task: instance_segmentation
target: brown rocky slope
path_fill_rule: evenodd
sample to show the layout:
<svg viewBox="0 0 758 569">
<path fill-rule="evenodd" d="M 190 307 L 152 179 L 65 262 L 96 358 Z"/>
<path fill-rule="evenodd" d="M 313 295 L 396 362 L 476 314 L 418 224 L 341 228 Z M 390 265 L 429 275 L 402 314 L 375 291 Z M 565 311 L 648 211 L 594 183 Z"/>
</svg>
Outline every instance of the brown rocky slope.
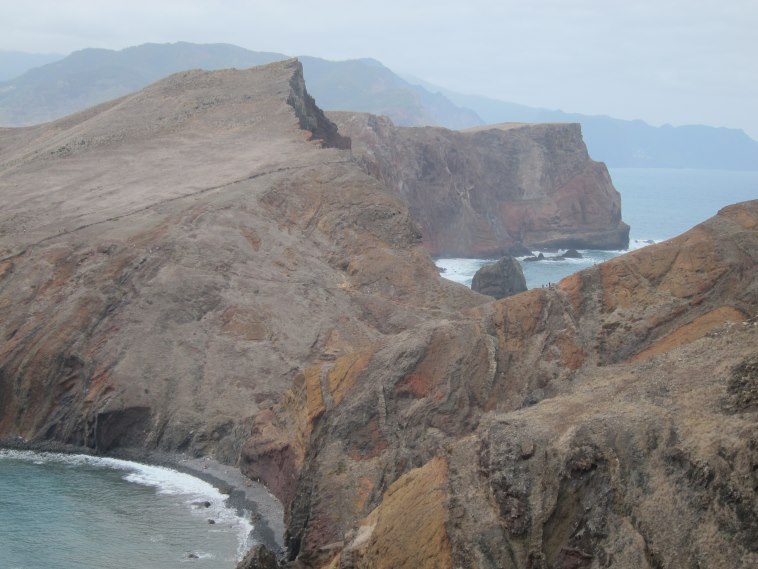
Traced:
<svg viewBox="0 0 758 569">
<path fill-rule="evenodd" d="M 0 130 L 0 361 L 0 436 L 19 436 L 28 440 L 51 439 L 104 450 L 125 445 L 216 455 L 221 461 L 235 462 L 255 415 L 278 400 L 304 366 L 352 352 L 431 317 L 482 302 L 482 298 L 439 278 L 405 206 L 352 162 L 348 144 L 306 94 L 299 62 L 290 61 L 245 71 L 191 72 L 175 75 L 140 92 L 44 126 Z"/>
<path fill-rule="evenodd" d="M 433 256 L 497 258 L 507 254 L 522 254 L 524 248 L 569 248 L 624 249 L 628 244 L 629 227 L 621 221 L 621 202 L 604 164 L 592 161 L 587 153 L 578 124 L 504 124 L 459 131 L 430 127 L 423 128 L 395 127 L 389 119 L 361 113 L 328 113 L 341 132 L 352 139 L 353 153 L 367 171 L 384 182 L 391 191 L 404 199 L 421 228 L 425 245 Z"/>
<path fill-rule="evenodd" d="M 257 420 L 253 436 L 243 449 L 243 468 L 253 475 L 275 471 L 276 454 L 267 451 L 294 445 L 304 449 L 297 482 L 278 489 L 289 508 L 289 543 L 293 567 L 629 568 L 754 567 L 758 561 L 758 328 L 758 200 L 723 209 L 716 217 L 675 239 L 628 254 L 563 280 L 555 289 L 534 290 L 462 312 L 461 316 L 430 322 L 377 345 L 307 369 L 287 399 Z"/>
<path fill-rule="evenodd" d="M 307 97 L 298 63 L 289 61 L 252 70 L 179 74 L 135 94 L 46 126 L 0 130 L 0 374 L 0 436 L 64 441 L 106 451 L 127 445 L 213 455 L 266 482 L 286 506 L 292 567 L 754 567 L 758 540 L 758 370 L 755 318 L 758 308 L 758 201 L 734 206 L 675 240 L 638 251 L 566 279 L 556 288 L 535 290 L 494 302 L 438 277 L 404 204 L 356 164 L 343 139 Z"/>
</svg>

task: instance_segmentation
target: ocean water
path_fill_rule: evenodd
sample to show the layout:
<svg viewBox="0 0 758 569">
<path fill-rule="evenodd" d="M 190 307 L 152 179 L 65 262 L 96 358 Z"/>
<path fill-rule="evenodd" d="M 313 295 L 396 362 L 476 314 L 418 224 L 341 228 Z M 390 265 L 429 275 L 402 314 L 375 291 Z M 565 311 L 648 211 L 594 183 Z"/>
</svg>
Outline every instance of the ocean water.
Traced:
<svg viewBox="0 0 758 569">
<path fill-rule="evenodd" d="M 208 569 L 230 569 L 252 545 L 250 535 L 252 526 L 245 514 L 226 507 L 224 495 L 211 485 L 197 478 L 166 468 L 107 458 L 0 450 L 0 568 L 7 569 L 182 569 L 194 567 Z"/>
<path fill-rule="evenodd" d="M 643 169 L 615 168 L 610 170 L 612 180 L 622 199 L 622 217 L 630 226 L 630 245 L 627 251 L 612 251 L 580 250 L 584 258 L 559 261 L 525 262 L 520 258 L 528 288 L 538 288 L 558 281 L 571 274 L 626 252 L 674 237 L 713 216 L 724 206 L 743 201 L 758 199 L 758 172 L 673 169 Z M 436 265 L 444 269 L 442 277 L 470 286 L 474 274 L 482 265 L 493 261 L 481 259 L 454 259 L 445 258 L 436 260 Z M 564 252 L 534 251 L 550 257 Z"/>
</svg>

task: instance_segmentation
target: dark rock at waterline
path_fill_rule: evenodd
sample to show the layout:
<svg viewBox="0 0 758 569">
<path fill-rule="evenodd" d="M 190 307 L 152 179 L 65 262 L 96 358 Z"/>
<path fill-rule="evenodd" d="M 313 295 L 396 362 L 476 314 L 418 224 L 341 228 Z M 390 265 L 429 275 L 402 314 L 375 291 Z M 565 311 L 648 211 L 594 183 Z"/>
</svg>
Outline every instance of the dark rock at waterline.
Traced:
<svg viewBox="0 0 758 569">
<path fill-rule="evenodd" d="M 543 253 L 539 253 L 539 255 L 535 256 L 531 256 L 524 259 L 525 262 L 532 262 L 539 261 L 547 259 L 546 258 Z"/>
<path fill-rule="evenodd" d="M 207 520 L 208 524 L 212 525 L 216 524 L 216 521 L 212 519 L 209 519 Z"/>
<path fill-rule="evenodd" d="M 250 550 L 241 562 L 237 565 L 236 569 L 280 569 L 275 555 L 267 548 L 263 545 L 258 545 Z"/>
<path fill-rule="evenodd" d="M 540 255 L 527 257 L 523 259 L 525 262 L 548 261 L 562 261 L 568 259 L 580 259 L 584 256 L 575 249 L 568 249 L 564 254 L 560 255 L 546 256 L 542 253 L 538 253 Z"/>
<path fill-rule="evenodd" d="M 521 257 L 527 255 L 531 255 L 532 251 L 521 243 L 514 243 L 506 248 L 503 252 L 504 256 Z"/>
<path fill-rule="evenodd" d="M 520 264 L 514 257 L 503 257 L 495 263 L 483 266 L 475 273 L 472 283 L 472 290 L 498 299 L 507 297 L 527 290 L 525 278 Z"/>
</svg>

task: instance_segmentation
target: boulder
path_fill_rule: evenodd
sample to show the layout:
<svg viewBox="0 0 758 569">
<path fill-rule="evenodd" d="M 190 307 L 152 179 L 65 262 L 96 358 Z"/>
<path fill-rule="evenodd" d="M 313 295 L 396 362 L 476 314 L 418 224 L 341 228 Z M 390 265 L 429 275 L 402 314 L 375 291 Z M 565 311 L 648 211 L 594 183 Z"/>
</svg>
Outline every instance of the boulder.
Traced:
<svg viewBox="0 0 758 569">
<path fill-rule="evenodd" d="M 514 257 L 503 257 L 495 263 L 482 266 L 474 275 L 472 283 L 472 290 L 498 299 L 507 297 L 527 290 L 526 281 L 520 263 Z"/>
<path fill-rule="evenodd" d="M 583 255 L 575 249 L 568 249 L 561 257 L 565 259 L 571 258 L 574 259 L 579 259 L 583 258 Z"/>
</svg>

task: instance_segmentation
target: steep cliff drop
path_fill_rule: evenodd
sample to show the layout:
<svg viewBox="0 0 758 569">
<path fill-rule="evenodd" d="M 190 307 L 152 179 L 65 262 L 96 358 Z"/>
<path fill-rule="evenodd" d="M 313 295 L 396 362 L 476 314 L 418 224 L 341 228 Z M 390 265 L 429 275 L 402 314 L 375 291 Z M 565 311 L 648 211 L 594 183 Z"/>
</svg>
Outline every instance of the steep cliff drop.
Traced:
<svg viewBox="0 0 758 569">
<path fill-rule="evenodd" d="M 137 93 L 52 123 L 29 128 L 0 130 L 0 319 L 0 436 L 58 440 L 106 452 L 126 445 L 210 455 L 234 464 L 257 415 L 273 405 L 309 365 L 354 351 L 429 318 L 482 302 L 484 298 L 439 279 L 404 205 L 353 163 L 344 139 L 308 96 L 297 60 L 241 71 L 178 73 Z"/>
<path fill-rule="evenodd" d="M 372 175 L 355 139 L 349 144 L 307 98 L 298 62 L 288 61 L 247 71 L 191 72 L 173 76 L 138 93 L 44 126 L 0 131 L 0 383 L 0 437 L 62 441 L 109 453 L 125 446 L 214 456 L 265 482 L 286 506 L 290 568 L 426 568 L 755 567 L 758 563 L 758 358 L 758 201 L 738 204 L 673 240 L 621 257 L 565 279 L 553 289 L 536 289 L 495 302 L 439 277 L 405 204 Z M 530 149 L 540 128 L 512 129 Z M 452 134 L 501 141 L 500 133 Z M 250 563 L 272 563 L 271 557 L 257 550 Z M 544 133 L 561 132 L 572 138 L 571 127 L 544 127 Z M 536 170 L 564 180 L 561 167 Z"/>
<path fill-rule="evenodd" d="M 257 438 L 284 421 L 300 427 L 296 434 L 280 432 L 281 440 L 307 441 L 297 482 L 289 491 L 289 545 L 294 567 L 563 568 L 755 567 L 758 560 L 758 420 L 756 398 L 758 377 L 758 200 L 723 209 L 716 217 L 675 239 L 615 259 L 562 280 L 555 289 L 537 289 L 463 312 L 456 318 L 427 323 L 382 344 L 306 370 L 302 387 L 261 422 L 242 454 L 257 448 Z"/>
<path fill-rule="evenodd" d="M 523 254 L 525 248 L 560 248 L 625 249 L 628 245 L 629 226 L 622 222 L 620 196 L 613 186 L 605 165 L 591 160 L 584 145 L 579 124 L 517 124 L 495 125 L 462 131 L 453 131 L 442 128 L 395 127 L 389 119 L 361 113 L 329 113 L 329 117 L 337 123 L 341 132 L 352 139 L 353 152 L 366 171 L 383 181 L 388 188 L 407 202 L 414 218 L 420 225 L 426 247 L 432 256 L 496 258 L 505 255 Z"/>
</svg>

